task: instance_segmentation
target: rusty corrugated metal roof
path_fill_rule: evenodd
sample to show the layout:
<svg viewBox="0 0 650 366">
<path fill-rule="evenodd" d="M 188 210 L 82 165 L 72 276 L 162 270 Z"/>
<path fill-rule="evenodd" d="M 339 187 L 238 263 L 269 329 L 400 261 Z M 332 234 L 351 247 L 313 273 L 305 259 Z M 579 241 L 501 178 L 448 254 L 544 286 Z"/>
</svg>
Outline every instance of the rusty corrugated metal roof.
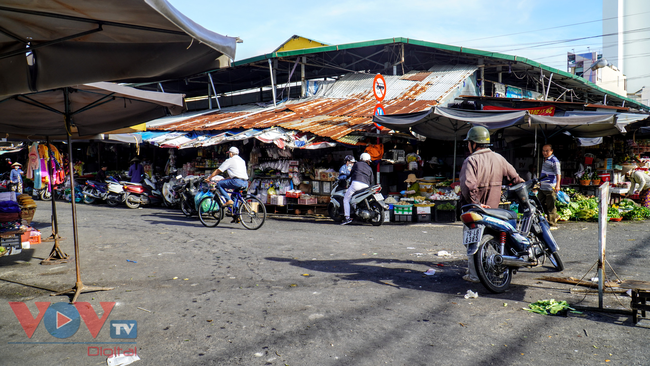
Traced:
<svg viewBox="0 0 650 366">
<path fill-rule="evenodd" d="M 375 126 L 371 121 L 376 102 L 372 90 L 372 81 L 375 75 L 363 74 L 349 74 L 336 81 L 327 81 L 313 98 L 287 102 L 275 108 L 265 108 L 254 106 L 244 109 L 240 106 L 190 117 L 166 124 L 159 122 L 152 123 L 149 130 L 166 131 L 228 131 L 253 128 L 262 129 L 277 126 L 287 129 L 305 132 L 339 141 L 350 133 L 371 132 Z M 387 83 L 387 95 L 382 103 L 387 114 L 410 113 L 425 110 L 437 105 L 477 69 L 472 66 L 445 66 L 431 68 L 428 72 L 414 72 L 401 76 L 385 76 Z"/>
</svg>

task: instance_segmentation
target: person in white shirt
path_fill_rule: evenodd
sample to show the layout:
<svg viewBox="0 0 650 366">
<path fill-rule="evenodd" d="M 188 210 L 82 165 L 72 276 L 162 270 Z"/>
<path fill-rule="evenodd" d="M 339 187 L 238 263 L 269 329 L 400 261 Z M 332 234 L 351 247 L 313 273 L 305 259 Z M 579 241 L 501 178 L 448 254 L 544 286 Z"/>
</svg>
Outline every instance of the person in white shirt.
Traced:
<svg viewBox="0 0 650 366">
<path fill-rule="evenodd" d="M 228 199 L 224 206 L 234 205 L 230 196 L 225 189 L 229 189 L 248 188 L 248 175 L 245 162 L 239 155 L 239 150 L 235 147 L 231 147 L 228 152 L 229 158 L 222 163 L 205 181 L 209 181 L 216 175 L 225 172 L 227 172 L 230 178 L 221 180 L 216 184 L 222 196 Z"/>
</svg>

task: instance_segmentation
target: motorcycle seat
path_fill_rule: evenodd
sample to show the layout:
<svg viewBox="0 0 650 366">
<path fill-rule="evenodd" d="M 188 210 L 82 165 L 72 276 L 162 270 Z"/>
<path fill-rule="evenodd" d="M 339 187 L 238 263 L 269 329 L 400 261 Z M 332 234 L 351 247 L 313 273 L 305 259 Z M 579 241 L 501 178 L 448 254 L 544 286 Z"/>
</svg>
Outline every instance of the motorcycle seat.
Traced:
<svg viewBox="0 0 650 366">
<path fill-rule="evenodd" d="M 514 212 L 510 210 L 498 208 L 484 208 L 483 211 L 490 215 L 503 220 L 507 221 L 512 220 L 516 220 L 517 218 L 517 213 Z"/>
</svg>

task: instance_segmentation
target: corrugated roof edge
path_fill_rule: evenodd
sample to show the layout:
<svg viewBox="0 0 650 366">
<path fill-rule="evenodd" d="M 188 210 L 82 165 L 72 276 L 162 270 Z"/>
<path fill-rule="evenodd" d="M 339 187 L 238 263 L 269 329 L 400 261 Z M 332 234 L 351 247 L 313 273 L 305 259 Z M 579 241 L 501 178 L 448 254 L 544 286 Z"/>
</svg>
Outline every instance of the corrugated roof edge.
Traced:
<svg viewBox="0 0 650 366">
<path fill-rule="evenodd" d="M 435 48 L 486 57 L 494 58 L 526 64 L 573 80 L 610 96 L 615 97 L 633 105 L 642 110 L 650 111 L 650 107 L 624 96 L 606 90 L 583 78 L 567 72 L 548 66 L 542 64 L 524 57 L 516 56 L 505 54 L 443 44 L 400 37 L 384 39 L 321 47 L 292 51 L 270 53 L 238 61 L 232 63 L 233 67 L 249 64 L 267 59 L 305 55 L 316 53 L 350 49 L 377 45 L 397 43 L 403 43 Z"/>
</svg>

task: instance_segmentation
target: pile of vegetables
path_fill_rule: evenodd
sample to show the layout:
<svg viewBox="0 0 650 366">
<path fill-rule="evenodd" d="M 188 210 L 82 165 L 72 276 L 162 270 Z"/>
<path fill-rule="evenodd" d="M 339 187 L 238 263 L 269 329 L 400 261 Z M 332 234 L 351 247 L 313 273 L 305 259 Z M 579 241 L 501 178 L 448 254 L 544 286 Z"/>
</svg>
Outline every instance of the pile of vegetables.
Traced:
<svg viewBox="0 0 650 366">
<path fill-rule="evenodd" d="M 522 308 L 527 311 L 544 315 L 549 315 L 549 313 L 554 315 L 560 312 L 565 311 L 569 311 L 573 313 L 581 314 L 581 312 L 576 310 L 568 305 L 567 301 L 556 301 L 554 298 L 549 300 L 540 300 L 534 303 L 529 304 L 529 308 Z"/>
<path fill-rule="evenodd" d="M 438 210 L 451 211 L 456 209 L 456 207 L 454 204 L 450 203 L 445 203 L 437 206 L 437 208 Z"/>
<path fill-rule="evenodd" d="M 571 202 L 567 204 L 562 203 L 558 200 L 556 203 L 558 214 L 560 220 L 568 221 L 572 220 L 577 221 L 594 221 L 598 220 L 599 201 L 595 196 L 587 197 L 571 189 L 562 189 L 571 196 Z M 644 220 L 650 218 L 650 209 L 639 205 L 629 199 L 624 199 L 617 205 L 612 205 L 608 206 L 607 213 L 608 218 L 622 218 L 625 220 Z"/>
</svg>

